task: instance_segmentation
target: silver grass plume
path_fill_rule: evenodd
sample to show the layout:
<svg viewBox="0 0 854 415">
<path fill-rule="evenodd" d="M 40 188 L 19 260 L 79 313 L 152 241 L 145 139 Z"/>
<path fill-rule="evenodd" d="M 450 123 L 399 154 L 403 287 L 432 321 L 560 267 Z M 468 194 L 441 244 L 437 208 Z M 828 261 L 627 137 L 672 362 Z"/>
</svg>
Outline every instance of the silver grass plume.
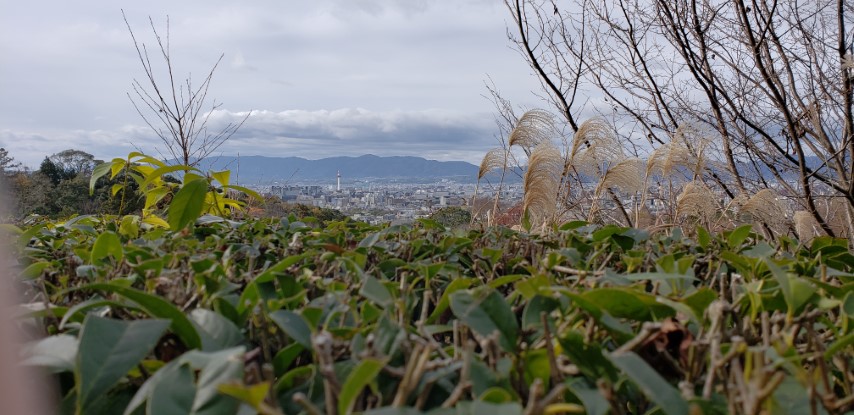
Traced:
<svg viewBox="0 0 854 415">
<path fill-rule="evenodd" d="M 532 223 L 537 224 L 545 223 L 551 219 L 556 209 L 558 189 L 560 185 L 560 177 L 563 167 L 563 159 L 559 149 L 554 146 L 551 141 L 547 140 L 539 143 L 533 150 L 530 156 L 527 170 L 524 177 L 524 194 L 523 211 L 530 215 Z"/>
<path fill-rule="evenodd" d="M 713 219 L 718 209 L 714 193 L 701 181 L 694 180 L 685 184 L 682 189 L 676 200 L 676 216 L 692 216 L 707 220 Z"/>
<path fill-rule="evenodd" d="M 664 176 L 669 176 L 675 168 L 683 167 L 691 170 L 696 180 L 700 176 L 706 164 L 705 152 L 710 143 L 703 133 L 689 124 L 682 124 L 676 131 L 670 141 L 654 150 L 649 158 L 646 172 L 647 178 L 658 171 Z"/>
<path fill-rule="evenodd" d="M 764 222 L 767 224 L 778 224 L 784 222 L 786 218 L 784 206 L 780 203 L 778 195 L 772 189 L 762 189 L 748 199 L 741 207 L 739 212 L 743 214 L 747 214 L 751 216 L 756 220 Z"/>
<path fill-rule="evenodd" d="M 550 140 L 555 131 L 554 120 L 553 116 L 547 111 L 538 109 L 534 109 L 526 112 L 520 117 L 516 125 L 508 137 L 508 143 L 510 147 L 515 146 L 520 146 L 525 152 L 530 157 L 532 148 L 536 147 L 539 143 Z"/>
<path fill-rule="evenodd" d="M 494 148 L 485 155 L 480 165 L 478 176 L 478 180 L 482 179 L 485 175 L 494 170 L 502 170 L 506 169 L 509 155 L 507 150 L 500 148 Z"/>
<path fill-rule="evenodd" d="M 800 210 L 793 213 L 793 219 L 794 225 L 798 239 L 803 243 L 809 243 L 812 239 L 821 234 L 819 226 L 812 215 L 807 211 Z"/>
<path fill-rule="evenodd" d="M 644 179 L 643 175 L 644 167 L 644 161 L 638 158 L 630 158 L 618 162 L 610 167 L 602 177 L 597 186 L 595 193 L 597 196 L 601 195 L 602 191 L 611 188 L 615 188 L 627 193 L 634 193 L 642 191 L 644 184 Z"/>
<path fill-rule="evenodd" d="M 612 127 L 602 118 L 594 117 L 581 124 L 574 136 L 569 156 L 570 164 L 580 171 L 589 175 L 601 175 L 600 169 L 605 162 L 616 162 L 625 159 L 622 146 L 618 141 Z"/>
</svg>

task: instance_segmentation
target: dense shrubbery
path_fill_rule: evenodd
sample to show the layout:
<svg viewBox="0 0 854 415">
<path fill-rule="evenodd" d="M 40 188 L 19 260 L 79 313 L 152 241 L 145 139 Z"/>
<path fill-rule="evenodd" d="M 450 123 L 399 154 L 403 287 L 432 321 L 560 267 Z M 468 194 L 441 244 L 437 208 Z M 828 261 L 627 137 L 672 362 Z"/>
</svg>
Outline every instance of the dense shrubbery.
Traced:
<svg viewBox="0 0 854 415">
<path fill-rule="evenodd" d="M 27 346 L 25 362 L 55 372 L 64 413 L 228 414 L 237 413 L 340 413 L 367 410 L 374 414 L 461 413 L 648 413 L 807 413 L 812 409 L 840 414 L 852 410 L 851 387 L 854 259 L 843 240 L 816 238 L 808 248 L 782 237 L 773 247 L 746 226 L 714 236 L 701 230 L 689 239 L 678 230 L 668 234 L 574 222 L 545 235 L 525 234 L 498 227 L 482 231 L 450 231 L 430 220 L 416 227 L 375 227 L 352 221 L 330 222 L 325 229 L 311 228 L 295 218 L 235 221 L 207 214 L 185 229 L 168 230 L 130 217 L 82 216 L 63 221 L 36 220 L 21 229 L 5 228 L 17 243 L 22 287 L 28 297 L 21 323 L 49 336 Z"/>
<path fill-rule="evenodd" d="M 453 228 L 458 228 L 470 224 L 472 217 L 471 212 L 465 208 L 454 206 L 444 207 L 437 210 L 430 215 L 430 219 L 446 227 Z"/>
<path fill-rule="evenodd" d="M 451 413 L 455 414 L 618 413 L 845 413 L 852 409 L 854 259 L 846 240 L 818 236 L 807 247 L 782 235 L 769 244 L 748 225 L 714 235 L 701 228 L 660 232 L 573 222 L 532 235 L 500 227 L 466 231 L 449 229 L 435 220 L 421 220 L 413 226 L 376 226 L 331 218 L 248 218 L 243 188 L 230 184 L 228 172 L 201 172 L 189 166 L 171 166 L 134 152 L 126 158 L 96 166 L 89 186 L 94 191 L 99 180 L 117 180 L 113 194 L 134 183 L 145 198 L 140 215 L 84 215 L 56 221 L 34 216 L 20 226 L 6 225 L 1 229 L 17 252 L 20 288 L 26 297 L 19 320 L 27 332 L 47 335 L 24 348 L 24 362 L 53 372 L 62 398 L 60 413 L 134 414 L 343 413 L 363 411 L 374 414 Z M 182 171 L 181 183 L 165 180 L 166 173 Z"/>
</svg>

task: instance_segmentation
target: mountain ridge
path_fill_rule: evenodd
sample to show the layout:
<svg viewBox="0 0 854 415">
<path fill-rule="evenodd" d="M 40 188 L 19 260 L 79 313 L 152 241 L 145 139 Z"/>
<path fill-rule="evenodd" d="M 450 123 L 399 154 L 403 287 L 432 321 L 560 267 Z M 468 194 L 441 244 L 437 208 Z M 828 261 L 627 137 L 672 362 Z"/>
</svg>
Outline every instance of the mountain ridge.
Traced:
<svg viewBox="0 0 854 415">
<path fill-rule="evenodd" d="M 285 181 L 291 182 L 325 180 L 334 181 L 339 170 L 343 180 L 372 178 L 393 179 L 427 179 L 458 178 L 465 181 L 475 181 L 479 167 L 465 161 L 441 161 L 412 156 L 379 156 L 371 154 L 358 156 L 338 156 L 312 160 L 299 157 L 274 157 L 257 155 L 249 156 L 222 156 L 206 158 L 197 164 L 201 170 L 221 170 L 228 169 L 244 183 L 255 183 Z"/>
</svg>

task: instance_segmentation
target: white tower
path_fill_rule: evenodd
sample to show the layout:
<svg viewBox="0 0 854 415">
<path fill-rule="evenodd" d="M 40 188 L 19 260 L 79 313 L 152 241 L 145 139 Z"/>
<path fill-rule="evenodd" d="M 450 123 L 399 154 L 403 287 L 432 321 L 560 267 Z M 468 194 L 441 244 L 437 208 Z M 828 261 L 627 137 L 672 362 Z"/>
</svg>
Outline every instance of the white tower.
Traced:
<svg viewBox="0 0 854 415">
<path fill-rule="evenodd" d="M 341 187 L 341 177 L 340 170 L 338 170 L 337 175 L 337 191 L 339 191 L 340 193 Z"/>
</svg>

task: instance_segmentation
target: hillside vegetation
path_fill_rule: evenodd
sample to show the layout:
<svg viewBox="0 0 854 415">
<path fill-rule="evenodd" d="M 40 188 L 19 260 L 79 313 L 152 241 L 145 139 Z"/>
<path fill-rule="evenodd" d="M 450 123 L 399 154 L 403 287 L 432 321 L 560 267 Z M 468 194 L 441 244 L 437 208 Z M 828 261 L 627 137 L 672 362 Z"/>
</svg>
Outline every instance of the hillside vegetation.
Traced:
<svg viewBox="0 0 854 415">
<path fill-rule="evenodd" d="M 232 219 L 205 215 L 171 229 L 135 216 L 80 216 L 61 221 L 33 219 L 22 227 L 4 226 L 7 237 L 18 248 L 20 285 L 30 302 L 21 308 L 21 324 L 47 336 L 28 345 L 23 362 L 54 372 L 62 398 L 61 413 L 104 414 L 368 413 L 372 414 L 697 413 L 845 413 L 852 410 L 854 259 L 844 240 L 818 236 L 808 247 L 781 236 L 772 246 L 748 226 L 713 235 L 698 227 L 690 239 L 679 230 L 654 232 L 573 221 L 542 235 L 497 228 L 453 232 L 430 220 L 413 226 L 376 227 L 352 221 L 331 222 L 324 228 L 312 227 L 313 219 Z"/>
</svg>

